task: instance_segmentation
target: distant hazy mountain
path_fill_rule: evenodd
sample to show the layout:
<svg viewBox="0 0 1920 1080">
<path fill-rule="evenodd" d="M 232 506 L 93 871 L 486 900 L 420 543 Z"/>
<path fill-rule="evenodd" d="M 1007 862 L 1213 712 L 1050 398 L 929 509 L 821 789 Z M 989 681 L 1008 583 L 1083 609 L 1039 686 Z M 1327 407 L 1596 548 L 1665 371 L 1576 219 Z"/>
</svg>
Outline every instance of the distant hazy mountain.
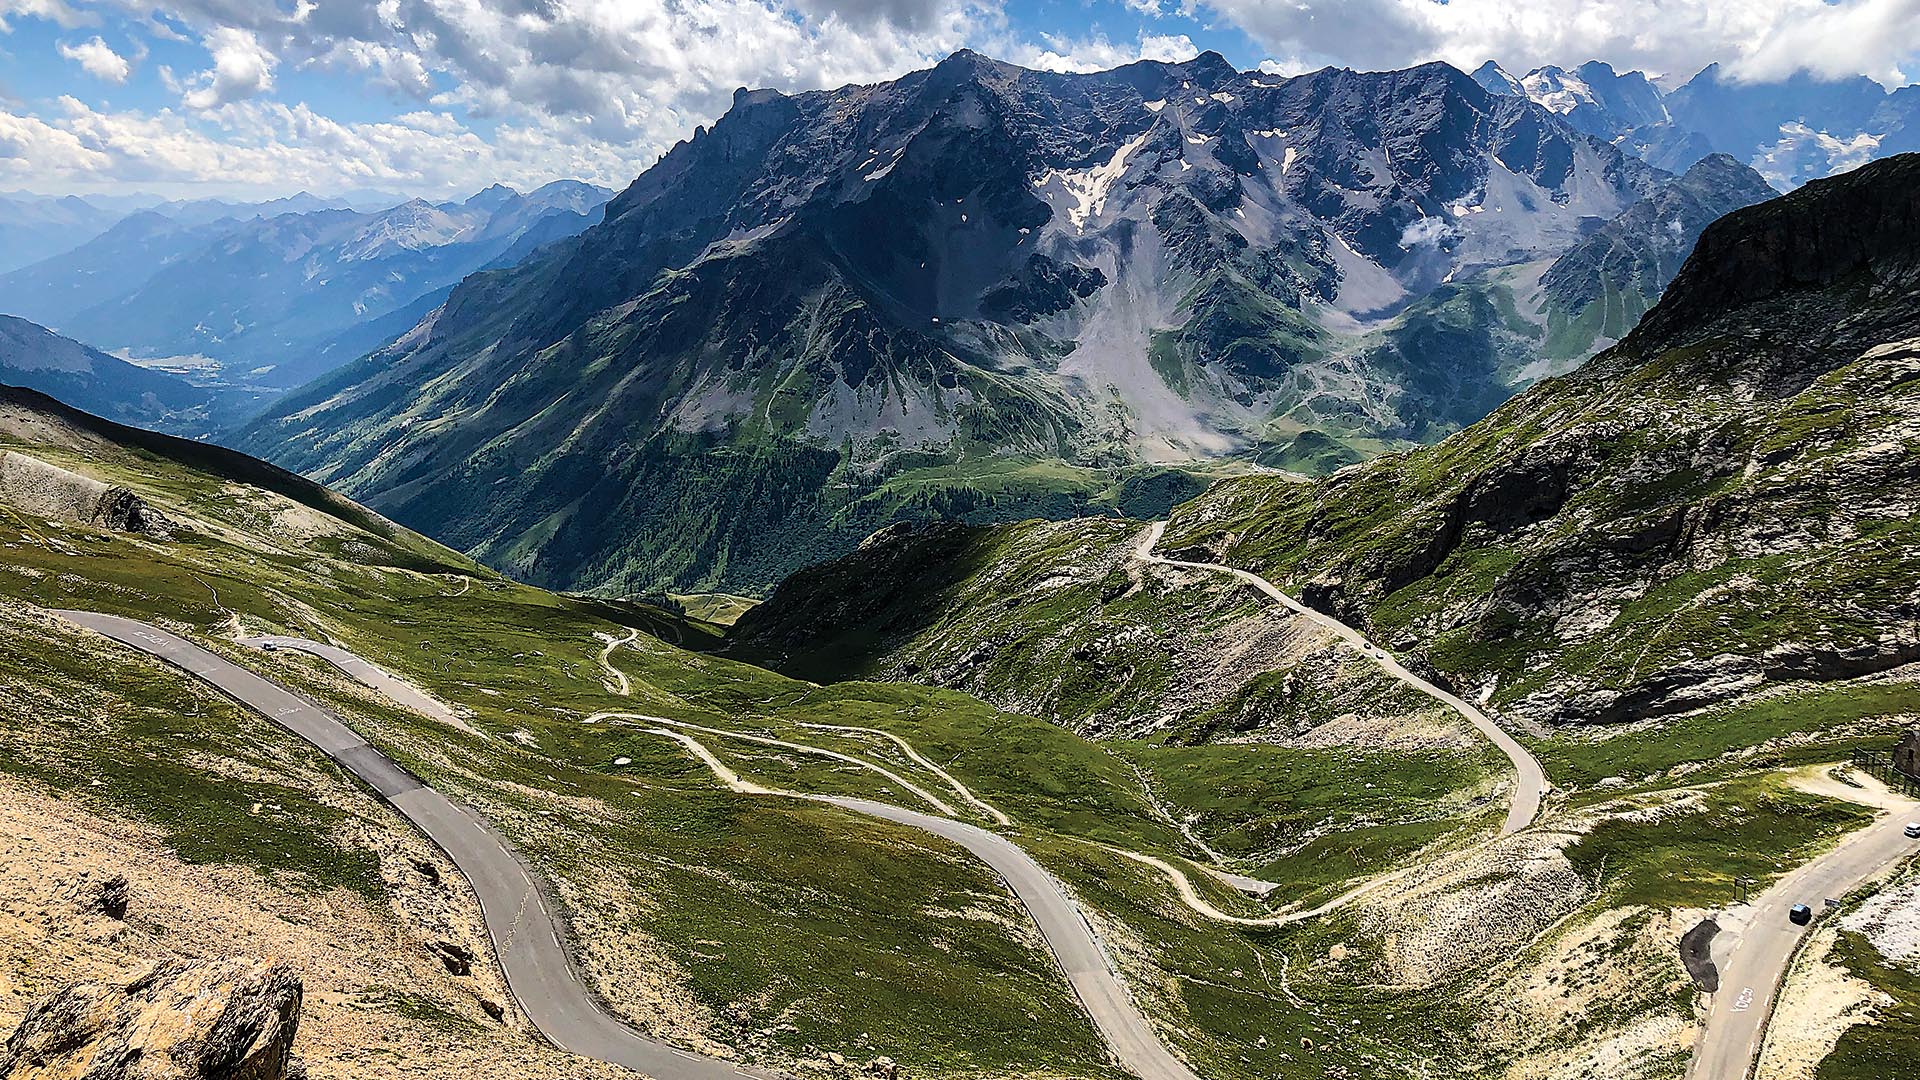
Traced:
<svg viewBox="0 0 1920 1080">
<path fill-rule="evenodd" d="M 237 224 L 233 222 L 188 227 L 148 209 L 129 214 L 98 236 L 67 251 L 0 277 L 0 311 L 16 314 L 53 326 L 65 326 L 74 316 L 106 299 L 129 293 L 169 265 L 181 261 Z"/>
<path fill-rule="evenodd" d="M 1541 67 L 1517 78 L 1491 60 L 1475 71 L 1474 78 L 1491 92 L 1527 97 L 1563 117 L 1574 128 L 1608 139 L 1656 167 L 1680 173 L 1710 153 L 1724 153 L 1753 166 L 1774 186 L 1785 189 L 1895 153 L 1920 150 L 1920 87 L 1891 92 L 1864 76 L 1825 82 L 1802 73 L 1779 82 L 1746 82 L 1725 77 L 1717 63 L 1666 95 L 1640 72 L 1617 73 L 1608 65 L 1594 60 L 1571 71 L 1555 67 Z"/>
<path fill-rule="evenodd" d="M 589 226 L 610 191 L 563 180 L 526 194 L 493 187 L 466 201 L 434 205 L 418 200 L 370 213 L 335 207 L 269 212 L 282 207 L 316 207 L 328 201 L 303 196 L 251 208 L 221 203 L 165 204 L 132 215 L 84 246 L 0 277 L 0 309 L 41 321 L 86 340 L 144 357 L 206 356 L 228 380 L 269 387 L 295 386 L 390 339 L 369 337 L 369 329 L 400 310 L 414 313 L 422 297 L 438 297 L 463 277 L 507 257 L 529 254 L 532 239 L 550 243 Z"/>
<path fill-rule="evenodd" d="M 896 515 L 1075 513 L 1034 458 L 1101 467 L 1251 453 L 1298 468 L 1377 450 L 1384 441 L 1434 439 L 1486 414 L 1533 376 L 1546 334 L 1537 279 L 1554 259 L 1672 180 L 1523 97 L 1495 95 L 1445 64 L 1374 74 L 1330 69 L 1290 79 L 1237 71 L 1216 54 L 1079 76 L 1034 72 L 966 53 L 891 83 L 793 95 L 743 90 L 726 116 L 671 152 L 608 205 L 606 222 L 512 270 L 472 277 L 405 339 L 286 402 L 242 437 L 249 449 L 324 479 L 538 582 L 636 589 L 667 583 L 758 587 Z"/>
<path fill-rule="evenodd" d="M 0 384 L 31 388 L 80 409 L 130 425 L 198 437 L 237 417 L 223 412 L 235 404 L 216 391 L 198 387 L 177 376 L 133 365 L 22 319 L 0 315 Z"/>
<path fill-rule="evenodd" d="M 0 274 L 26 266 L 84 243 L 107 229 L 121 216 L 118 212 L 96 206 L 86 200 L 72 196 L 53 198 L 16 193 L 0 195 Z"/>
<path fill-rule="evenodd" d="M 215 199 L 176 200 L 158 202 L 144 209 L 186 226 L 205 224 L 226 219 L 237 221 L 274 217 L 284 214 L 353 208 L 353 204 L 345 198 L 323 198 L 301 191 L 292 196 L 259 202 L 232 201 Z M 395 200 L 391 205 L 405 200 Z"/>
<path fill-rule="evenodd" d="M 168 200 L 136 193 L 48 196 L 16 192 L 0 194 L 0 273 L 7 273 L 75 250 L 131 216 L 151 214 L 184 228 L 226 220 L 232 222 L 326 209 L 379 209 L 406 201 L 400 197 L 384 198 L 372 193 L 325 199 L 303 192 L 289 197 L 258 202 L 210 199 Z"/>
</svg>

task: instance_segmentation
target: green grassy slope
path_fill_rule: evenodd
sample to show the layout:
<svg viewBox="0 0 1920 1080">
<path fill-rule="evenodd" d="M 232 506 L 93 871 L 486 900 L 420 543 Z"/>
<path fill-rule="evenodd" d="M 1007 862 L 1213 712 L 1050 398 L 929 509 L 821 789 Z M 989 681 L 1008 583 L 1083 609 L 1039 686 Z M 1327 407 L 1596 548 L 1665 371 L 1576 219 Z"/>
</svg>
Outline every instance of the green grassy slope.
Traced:
<svg viewBox="0 0 1920 1080">
<path fill-rule="evenodd" d="M 961 689 L 1013 710 L 1057 721 L 1083 733 L 1128 735 L 1173 743 L 1300 736 L 1341 717 L 1433 719 L 1429 702 L 1308 626 L 1291 620 L 1229 576 L 1150 567 L 1135 556 L 1146 527 L 1139 521 L 1090 519 L 1062 523 L 1030 522 L 995 528 L 936 525 L 917 530 L 897 527 L 872 537 L 853 555 L 796 574 L 729 632 L 728 654 L 813 680 L 885 677 Z"/>
<path fill-rule="evenodd" d="M 1146 943 L 1172 896 L 1165 880 L 1098 847 L 1106 843 L 1186 862 L 1204 842 L 1243 869 L 1270 871 L 1285 886 L 1273 903 L 1325 895 L 1416 846 L 1487 828 L 1480 757 L 1445 753 L 1410 762 L 1380 753 L 1093 744 L 1059 727 L 943 691 L 874 682 L 819 687 L 684 647 L 710 644 L 710 626 L 639 605 L 561 596 L 509 582 L 385 522 L 270 493 L 198 462 L 188 465 L 15 402 L 0 414 L 0 444 L 136 492 L 177 525 L 169 540 L 0 511 L 0 603 L 101 610 L 156 620 L 335 707 L 362 733 L 434 784 L 482 808 L 550 878 L 578 928 L 583 963 L 614 984 L 661 985 L 683 1019 L 639 1008 L 635 1020 L 672 1037 L 708 1037 L 764 1064 L 790 1064 L 824 1052 L 892 1056 L 927 1076 L 1106 1075 L 1105 1055 L 1017 906 L 984 866 L 920 834 L 811 804 L 727 794 L 678 745 L 635 725 L 584 720 L 614 709 L 831 747 L 882 764 L 937 792 L 943 782 L 887 743 L 806 725 L 854 725 L 897 732 L 1016 820 L 1015 834 L 1130 937 Z M 66 653 L 82 637 L 37 614 L 0 674 L 0 687 L 21 701 L 69 701 L 68 712 L 9 711 L 0 767 L 168 828 L 185 854 L 380 893 L 364 859 L 333 823 L 342 812 L 271 776 L 300 748 L 265 725 L 139 658 L 95 645 Z M 259 653 L 231 642 L 233 633 L 288 632 L 337 641 L 456 704 L 480 737 L 410 714 L 299 653 Z M 1237 1057 L 1295 1008 L 1277 1000 L 1218 1013 L 1183 990 L 1167 1001 L 1174 1043 L 1203 1056 L 1212 1075 L 1253 1075 Z M 885 777 L 834 761 L 718 735 L 701 737 L 738 770 L 767 785 L 908 799 Z M 1205 957 L 1262 946 L 1227 927 L 1184 929 L 1196 950 L 1176 957 L 1143 944 L 1142 963 L 1175 983 L 1203 973 Z M 623 636 L 630 626 L 644 633 L 609 658 L 631 678 L 630 696 L 606 689 L 602 636 Z M 182 746 L 236 755 L 245 778 L 172 754 Z M 1202 878 L 1201 887 L 1236 911 L 1266 909 Z M 1300 849 L 1340 851 L 1339 860 L 1288 861 Z M 89 785 L 114 756 L 113 783 Z M 282 808 L 256 820 L 252 802 Z"/>
</svg>

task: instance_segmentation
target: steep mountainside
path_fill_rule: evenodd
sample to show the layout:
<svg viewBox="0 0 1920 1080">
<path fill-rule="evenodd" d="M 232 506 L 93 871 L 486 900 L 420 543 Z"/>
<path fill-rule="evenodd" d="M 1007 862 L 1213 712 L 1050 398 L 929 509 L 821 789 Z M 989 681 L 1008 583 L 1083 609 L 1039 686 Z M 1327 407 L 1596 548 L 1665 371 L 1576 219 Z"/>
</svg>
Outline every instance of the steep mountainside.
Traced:
<svg viewBox="0 0 1920 1080">
<path fill-rule="evenodd" d="M 1625 341 L 1572 375 L 1545 382 L 1444 443 L 1309 482 L 1262 476 L 1226 480 L 1176 510 L 1161 551 L 1246 567 L 1368 633 L 1468 694 L 1483 695 L 1508 719 L 1546 722 L 1635 721 L 1723 705 L 1782 682 L 1822 683 L 1877 674 L 1920 660 L 1920 616 L 1910 587 L 1920 563 L 1915 516 L 1920 449 L 1920 155 L 1900 156 L 1735 213 L 1710 227 L 1666 295 Z M 1301 703 L 1346 701 L 1351 679 L 1284 653 L 1265 660 L 1274 679 L 1248 681 L 1233 662 L 1252 637 L 1221 633 L 1233 609 L 1168 590 L 1111 558 L 1139 529 L 1082 523 L 879 535 L 845 559 L 798 574 L 736 624 L 734 648 L 821 678 L 896 676 L 961 687 L 1076 725 L 1111 714 L 1122 726 L 1171 715 L 1180 733 L 1299 727 Z M 1228 697 L 1196 702 L 1194 687 L 1224 683 Z M 1787 730 L 1819 727 L 1832 717 L 1812 709 Z M 1141 608 L 1143 580 L 1158 607 Z"/>
<path fill-rule="evenodd" d="M 299 385 L 388 341 L 418 320 L 417 301 L 430 296 L 436 305 L 452 285 L 471 272 L 530 254 L 538 244 L 564 238 L 586 228 L 609 193 L 579 182 L 560 181 L 523 196 L 506 188 L 492 188 L 465 202 L 434 205 L 417 200 L 369 214 L 338 207 L 204 219 L 211 209 L 194 203 L 134 213 L 90 243 L 0 278 L 0 307 L 94 342 L 145 357 L 205 357 L 227 381 L 282 388 Z M 393 326 L 382 318 L 400 311 L 413 315 L 405 326 Z M 389 327 L 385 337 L 369 336 L 368 326 Z M 310 198 L 285 201 L 292 208 L 316 202 Z"/>
<path fill-rule="evenodd" d="M 769 600 L 744 613 L 728 634 L 728 654 L 819 682 L 859 679 L 911 681 L 965 691 L 1006 709 L 1051 720 L 1090 737 L 1119 736 L 1188 744 L 1249 739 L 1305 747 L 1363 744 L 1390 737 L 1404 745 L 1458 743 L 1452 715 L 1383 673 L 1318 626 L 1269 603 L 1225 574 L 1150 566 L 1137 557 L 1146 526 L 1136 520 L 1085 519 L 978 527 L 943 521 L 918 528 L 902 523 L 877 532 L 843 558 L 803 570 L 781 583 Z"/>
<path fill-rule="evenodd" d="M 1363 625 L 1514 716 L 1553 721 L 1620 721 L 1683 712 L 1790 679 L 1830 680 L 1871 674 L 1920 660 L 1920 616 L 1910 586 L 1920 568 L 1914 513 L 1920 475 L 1920 155 L 1900 155 L 1731 215 L 1709 227 L 1666 295 L 1624 342 L 1570 376 L 1544 383 L 1442 445 L 1303 485 L 1253 479 L 1224 482 L 1176 513 L 1166 544 L 1255 569 L 1297 590 L 1309 603 Z"/>
<path fill-rule="evenodd" d="M 964 53 L 893 83 L 798 95 L 741 91 L 728 115 L 667 155 L 608 206 L 606 221 L 539 262 L 469 280 L 405 340 L 297 396 L 242 436 L 246 447 L 318 476 L 530 579 L 573 587 L 762 586 L 897 515 L 968 507 L 1002 484 L 977 481 L 1010 456 L 1100 467 L 1268 450 L 1290 464 L 1350 457 L 1395 441 L 1438 438 L 1492 409 L 1528 377 L 1542 338 L 1531 283 L 1548 261 L 1670 180 L 1523 99 L 1496 97 L 1444 64 L 1372 75 L 1331 69 L 1288 80 L 1235 71 L 1217 55 L 1074 77 L 1027 71 Z M 900 485 L 904 472 L 958 462 L 968 475 Z M 1330 432 L 1330 454 L 1298 438 Z"/>
<path fill-rule="evenodd" d="M 142 368 L 20 319 L 0 315 L 0 384 L 29 388 L 95 414 L 134 425 L 190 435 L 205 434 L 233 417 L 232 410 L 242 406 L 225 395 L 196 386 L 170 373 Z"/>
<path fill-rule="evenodd" d="M 1550 358 L 1580 358 L 1623 337 L 1658 299 L 1710 223 L 1732 211 L 1778 195 L 1754 170 L 1725 155 L 1715 154 L 1697 161 L 1678 181 L 1634 205 L 1558 258 L 1541 278 L 1549 302 L 1549 340 L 1546 353 Z"/>
</svg>

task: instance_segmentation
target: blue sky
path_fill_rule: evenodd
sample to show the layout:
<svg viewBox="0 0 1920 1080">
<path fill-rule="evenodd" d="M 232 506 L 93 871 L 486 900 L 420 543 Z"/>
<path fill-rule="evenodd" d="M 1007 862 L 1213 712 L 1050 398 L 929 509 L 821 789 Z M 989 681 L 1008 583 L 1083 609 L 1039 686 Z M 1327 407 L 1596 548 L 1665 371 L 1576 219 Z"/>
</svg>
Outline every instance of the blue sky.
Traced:
<svg viewBox="0 0 1920 1080">
<path fill-rule="evenodd" d="M 0 0 L 0 190 L 254 196 L 364 189 L 447 196 L 501 181 L 525 187 L 568 175 L 621 187 L 675 141 L 722 112 L 738 84 L 800 90 L 896 77 L 964 46 L 1031 67 L 1091 71 L 1142 58 L 1177 60 L 1213 48 L 1240 67 L 1290 73 L 1332 64 L 1364 68 L 1400 67 L 1437 58 L 1467 68 L 1492 57 L 1514 71 L 1595 58 L 1680 79 L 1716 60 L 1740 77 L 1768 81 L 1802 69 L 1826 78 L 1865 74 L 1891 86 L 1920 77 L 1920 0 L 1091 0 L 121 0 Z"/>
</svg>

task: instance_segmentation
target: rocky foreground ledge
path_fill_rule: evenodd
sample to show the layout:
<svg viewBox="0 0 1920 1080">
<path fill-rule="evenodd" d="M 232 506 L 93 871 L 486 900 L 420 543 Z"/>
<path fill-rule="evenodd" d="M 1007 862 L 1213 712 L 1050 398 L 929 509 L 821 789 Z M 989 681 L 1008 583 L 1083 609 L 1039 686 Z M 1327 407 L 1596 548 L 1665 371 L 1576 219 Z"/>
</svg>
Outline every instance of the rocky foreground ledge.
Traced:
<svg viewBox="0 0 1920 1080">
<path fill-rule="evenodd" d="M 303 997 L 302 979 L 292 968 L 272 960 L 234 957 L 203 961 L 176 961 L 153 966 L 119 982 L 76 984 L 34 1005 L 0 1050 L 0 1080 L 284 1080 L 304 1077 L 307 1071 L 292 1053 Z"/>
</svg>

